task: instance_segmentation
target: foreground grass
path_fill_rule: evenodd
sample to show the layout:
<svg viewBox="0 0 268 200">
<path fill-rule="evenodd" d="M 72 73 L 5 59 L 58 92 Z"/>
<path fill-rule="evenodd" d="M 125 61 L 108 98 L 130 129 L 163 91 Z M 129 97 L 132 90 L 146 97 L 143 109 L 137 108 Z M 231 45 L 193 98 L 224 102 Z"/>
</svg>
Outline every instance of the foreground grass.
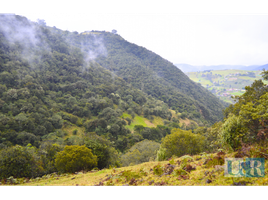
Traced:
<svg viewBox="0 0 268 200">
<path fill-rule="evenodd" d="M 61 175 L 53 174 L 44 176 L 40 178 L 32 179 L 25 183 L 18 185 L 25 186 L 92 186 L 96 185 L 111 186 L 126 186 L 130 185 L 145 186 L 163 185 L 164 186 L 206 186 L 219 185 L 223 186 L 238 185 L 268 185 L 268 162 L 265 163 L 265 177 L 259 178 L 236 177 L 234 178 L 224 176 L 224 171 L 222 167 L 216 166 L 207 167 L 204 163 L 208 159 L 216 155 L 217 154 L 212 154 L 201 157 L 200 155 L 192 156 L 193 160 L 188 160 L 186 165 L 190 165 L 195 169 L 183 175 L 178 174 L 183 157 L 169 161 L 155 162 L 148 162 L 137 165 L 113 169 L 105 169 L 98 171 L 93 171 L 85 173 L 80 172 L 75 174 L 65 174 Z M 227 157 L 233 157 L 232 153 L 224 156 Z"/>
</svg>

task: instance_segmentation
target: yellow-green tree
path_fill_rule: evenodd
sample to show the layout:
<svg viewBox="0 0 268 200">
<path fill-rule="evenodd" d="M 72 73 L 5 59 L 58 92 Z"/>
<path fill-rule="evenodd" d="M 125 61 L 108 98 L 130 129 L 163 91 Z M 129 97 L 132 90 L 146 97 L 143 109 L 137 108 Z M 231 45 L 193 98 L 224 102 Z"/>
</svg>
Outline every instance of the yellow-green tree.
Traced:
<svg viewBox="0 0 268 200">
<path fill-rule="evenodd" d="M 64 173 L 68 172 L 72 173 L 77 172 L 82 170 L 87 171 L 92 169 L 97 166 L 97 156 L 93 155 L 91 150 L 84 146 L 72 145 L 74 146 L 66 146 L 63 151 L 59 152 L 58 153 L 55 160 L 55 164 L 58 171 Z"/>
<path fill-rule="evenodd" d="M 165 155 L 166 153 L 166 158 L 170 158 L 173 155 L 180 157 L 186 154 L 190 154 L 191 155 L 199 153 L 203 150 L 204 145 L 205 141 L 205 137 L 198 134 L 194 134 L 191 130 L 189 131 L 182 130 L 177 128 L 172 130 L 170 135 L 167 135 L 162 141 L 161 148 L 165 148 L 166 150 Z"/>
</svg>

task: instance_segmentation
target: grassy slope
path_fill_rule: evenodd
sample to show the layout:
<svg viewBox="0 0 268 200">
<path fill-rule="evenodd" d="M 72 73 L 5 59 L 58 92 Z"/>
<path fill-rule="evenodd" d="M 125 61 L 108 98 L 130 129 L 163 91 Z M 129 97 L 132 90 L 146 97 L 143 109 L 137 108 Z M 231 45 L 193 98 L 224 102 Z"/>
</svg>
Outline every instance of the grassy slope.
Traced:
<svg viewBox="0 0 268 200">
<path fill-rule="evenodd" d="M 164 125 L 164 119 L 158 116 L 153 116 L 155 120 L 151 121 L 143 116 L 136 115 L 134 119 L 133 120 L 131 116 L 131 115 L 125 112 L 124 112 L 121 117 L 122 118 L 128 118 L 132 119 L 132 120 L 131 125 L 126 125 L 126 129 L 127 128 L 132 132 L 134 132 L 134 126 L 137 125 L 142 125 L 145 127 L 157 127 L 157 125 Z M 68 122 L 68 124 L 67 124 L 62 127 L 62 130 L 67 134 L 62 138 L 65 139 L 66 139 L 72 136 L 73 136 L 73 132 L 76 128 L 77 132 L 77 136 L 83 136 L 85 132 L 85 127 L 80 127 L 75 124 Z M 197 123 L 192 120 L 190 120 L 186 118 L 187 119 L 180 119 L 180 121 L 179 125 L 182 126 L 183 124 L 183 122 L 186 126 L 190 124 L 191 122 L 195 123 Z M 177 115 L 175 111 L 174 110 L 170 110 L 172 114 L 172 117 L 177 117 Z M 98 118 L 94 116 L 88 121 L 90 121 Z M 78 121 L 80 121 L 83 119 L 78 117 Z"/>
<path fill-rule="evenodd" d="M 177 161 L 182 159 L 181 158 L 175 159 L 175 167 L 173 172 L 169 175 L 162 174 L 161 176 L 155 175 L 153 171 L 153 167 L 159 164 L 161 166 L 165 167 L 171 161 L 153 162 L 148 162 L 133 166 L 119 168 L 113 169 L 105 169 L 98 171 L 93 171 L 86 173 L 70 174 L 58 175 L 54 174 L 40 178 L 30 180 L 28 183 L 20 184 L 26 186 L 37 186 L 35 185 L 44 186 L 72 186 L 77 185 L 81 186 L 85 185 L 90 186 L 98 184 L 102 182 L 103 185 L 131 185 L 131 178 L 135 181 L 134 185 L 139 185 L 143 186 L 150 185 L 158 185 L 162 182 L 162 185 L 184 185 L 188 186 L 193 185 L 231 185 L 239 182 L 241 183 L 246 182 L 246 185 L 268 185 L 268 161 L 266 161 L 265 166 L 265 177 L 259 178 L 233 177 L 225 177 L 223 169 L 215 169 L 215 167 L 206 168 L 204 164 L 205 160 L 210 157 L 216 154 L 211 154 L 206 157 L 202 158 L 198 154 L 197 156 L 193 156 L 194 160 L 193 162 L 187 162 L 192 166 L 196 167 L 196 170 L 191 171 L 186 179 L 181 178 L 177 175 L 175 175 L 174 171 L 179 168 Z M 224 157 L 233 157 L 233 154 L 229 154 Z M 207 183 L 208 179 L 212 181 L 211 183 Z"/>
<path fill-rule="evenodd" d="M 143 125 L 145 127 L 155 127 L 157 126 L 153 123 L 152 123 L 147 119 L 141 116 L 136 115 L 134 119 L 132 119 L 131 115 L 127 113 L 122 113 L 124 114 L 120 117 L 122 117 L 126 118 L 127 117 L 133 120 L 130 125 L 126 125 L 126 127 L 132 131 L 134 131 L 134 126 L 137 125 Z"/>
<path fill-rule="evenodd" d="M 132 119 L 131 115 L 127 113 L 122 113 L 124 114 L 120 117 L 122 118 L 122 117 L 126 118 L 127 117 L 133 120 L 130 125 L 127 125 L 125 126 L 133 132 L 134 130 L 134 126 L 137 125 L 143 125 L 145 127 L 157 127 L 157 125 L 164 125 L 164 119 L 158 116 L 154 116 L 153 115 L 154 119 L 153 121 L 148 120 L 148 119 L 141 116 L 136 115 L 134 119 Z M 180 123 L 179 124 L 181 127 L 184 123 L 187 126 L 192 122 L 196 124 L 197 123 L 192 120 L 190 120 L 186 118 L 187 119 L 179 119 Z M 177 117 L 176 112 L 174 110 L 170 110 L 172 114 L 172 117 Z"/>
<path fill-rule="evenodd" d="M 262 77 L 259 75 L 260 71 L 254 71 L 236 70 L 213 70 L 215 71 L 210 71 L 213 75 L 218 74 L 224 76 L 228 76 L 226 75 L 238 73 L 245 74 L 247 72 L 254 72 L 256 74 L 256 78 L 244 76 L 237 76 L 237 78 L 245 80 L 248 80 L 253 81 Z M 204 77 L 201 76 L 202 73 L 205 73 L 203 72 L 189 72 L 187 74 L 191 80 L 201 83 L 202 85 L 206 85 L 204 84 L 209 83 L 209 85 L 214 85 L 211 82 Z M 224 81 L 224 78 L 222 77 L 218 77 L 217 79 L 213 79 L 213 81 Z M 228 78 L 228 80 L 233 81 L 233 79 Z M 208 72 L 204 72 L 206 73 L 208 73 Z"/>
</svg>

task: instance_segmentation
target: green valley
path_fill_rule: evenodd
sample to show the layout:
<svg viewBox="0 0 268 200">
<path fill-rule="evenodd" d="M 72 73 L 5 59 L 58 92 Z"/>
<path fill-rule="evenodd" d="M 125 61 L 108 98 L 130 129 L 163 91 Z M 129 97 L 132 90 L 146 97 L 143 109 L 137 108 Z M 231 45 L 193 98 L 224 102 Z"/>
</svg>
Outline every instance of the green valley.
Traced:
<svg viewBox="0 0 268 200">
<path fill-rule="evenodd" d="M 237 70 L 204 70 L 206 71 L 190 72 L 186 73 L 189 77 L 192 80 L 206 88 L 222 100 L 229 103 L 233 103 L 233 101 L 231 97 L 237 95 L 237 96 L 242 95 L 245 91 L 245 86 L 251 85 L 254 81 L 262 78 L 260 74 L 261 74 L 262 71 L 257 71 Z M 267 80 L 263 82 L 268 83 Z"/>
</svg>

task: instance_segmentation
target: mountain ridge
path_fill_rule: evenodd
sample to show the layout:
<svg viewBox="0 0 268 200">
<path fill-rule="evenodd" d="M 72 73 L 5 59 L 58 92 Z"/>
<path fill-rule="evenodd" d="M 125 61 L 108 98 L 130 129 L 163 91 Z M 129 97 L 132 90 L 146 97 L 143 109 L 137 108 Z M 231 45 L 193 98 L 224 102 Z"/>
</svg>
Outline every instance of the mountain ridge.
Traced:
<svg viewBox="0 0 268 200">
<path fill-rule="evenodd" d="M 204 93 L 210 98 L 216 99 L 212 96 L 205 90 L 201 87 L 190 80 L 182 71 L 177 69 L 177 67 L 170 62 L 162 58 L 158 55 L 150 51 L 143 47 L 138 46 L 121 39 L 116 39 L 114 35 L 107 35 L 105 32 L 104 37 L 104 42 L 106 45 L 108 53 L 115 50 L 113 49 L 109 49 L 109 44 L 110 46 L 113 41 L 113 45 L 120 46 L 116 48 L 122 47 L 120 52 L 119 50 L 116 55 L 111 53 L 107 58 L 103 57 L 103 59 L 96 59 L 100 64 L 106 68 L 115 71 L 116 73 L 127 81 L 132 83 L 134 87 L 146 90 L 146 94 L 152 95 L 156 98 L 160 96 L 164 98 L 160 99 L 169 104 L 170 107 L 177 105 L 178 100 L 170 98 L 164 96 L 169 96 L 171 92 L 176 93 L 176 95 L 180 97 L 180 101 L 184 101 L 185 95 L 192 97 L 188 100 L 198 107 L 202 107 L 203 106 L 193 102 L 194 101 L 202 102 L 200 103 L 205 105 L 205 101 L 201 98 Z M 129 63 L 136 63 L 132 65 L 123 60 L 118 59 L 118 55 L 119 55 L 133 61 Z M 150 87 L 157 88 L 158 92 L 154 93 L 145 86 Z M 163 85 L 168 85 L 167 90 L 163 91 L 159 85 L 160 82 L 162 86 Z M 134 81 L 132 81 L 133 77 L 140 80 L 144 85 Z M 110 62 L 118 64 L 115 68 L 111 67 Z M 142 71 L 139 76 L 135 75 L 138 70 Z M 197 88 L 202 92 L 195 91 L 191 88 Z M 218 107 L 224 108 L 219 103 Z M 181 112 L 184 110 L 180 109 L 177 111 Z M 209 108 L 211 105 L 206 104 Z"/>
<path fill-rule="evenodd" d="M 263 70 L 263 69 L 267 70 L 268 68 L 268 64 L 263 65 L 259 66 L 258 67 L 253 70 Z"/>
</svg>

